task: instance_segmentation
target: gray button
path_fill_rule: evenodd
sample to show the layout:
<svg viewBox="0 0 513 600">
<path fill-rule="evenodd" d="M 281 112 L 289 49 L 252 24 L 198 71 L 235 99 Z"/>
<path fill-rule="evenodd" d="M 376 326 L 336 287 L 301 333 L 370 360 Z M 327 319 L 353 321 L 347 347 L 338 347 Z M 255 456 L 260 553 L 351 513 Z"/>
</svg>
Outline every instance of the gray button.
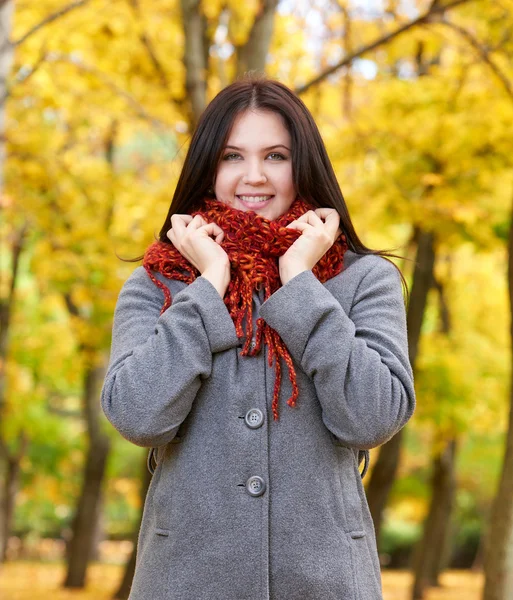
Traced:
<svg viewBox="0 0 513 600">
<path fill-rule="evenodd" d="M 251 408 L 246 414 L 244 418 L 247 426 L 252 429 L 256 429 L 260 427 L 264 422 L 264 418 L 263 414 L 261 410 L 257 408 Z"/>
<path fill-rule="evenodd" d="M 250 350 L 254 350 L 256 347 L 256 340 L 254 339 L 253 338 L 250 344 Z"/>
<path fill-rule="evenodd" d="M 266 485 L 263 479 L 259 476 L 252 476 L 247 480 L 246 485 L 246 489 L 249 494 L 256 497 L 262 495 L 265 491 Z"/>
</svg>

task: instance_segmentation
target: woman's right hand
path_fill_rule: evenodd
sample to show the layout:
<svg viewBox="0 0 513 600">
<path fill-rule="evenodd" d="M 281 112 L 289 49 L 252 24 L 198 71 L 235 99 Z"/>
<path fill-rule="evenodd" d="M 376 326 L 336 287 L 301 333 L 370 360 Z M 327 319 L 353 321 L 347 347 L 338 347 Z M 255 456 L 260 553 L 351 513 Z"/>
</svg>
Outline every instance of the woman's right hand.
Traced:
<svg viewBox="0 0 513 600">
<path fill-rule="evenodd" d="M 230 280 L 230 262 L 228 256 L 220 245 L 224 237 L 224 232 L 216 223 L 208 223 L 199 215 L 193 216 L 186 214 L 176 214 L 171 216 L 171 226 L 166 235 L 179 252 L 200 272 L 201 276 L 209 280 L 223 298 Z"/>
</svg>

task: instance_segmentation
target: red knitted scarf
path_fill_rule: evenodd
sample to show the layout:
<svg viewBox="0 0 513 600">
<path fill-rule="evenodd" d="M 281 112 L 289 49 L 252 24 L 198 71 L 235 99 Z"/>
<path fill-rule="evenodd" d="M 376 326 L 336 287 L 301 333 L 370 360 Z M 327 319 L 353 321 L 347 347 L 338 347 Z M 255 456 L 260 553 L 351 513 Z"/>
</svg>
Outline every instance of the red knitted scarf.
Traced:
<svg viewBox="0 0 513 600">
<path fill-rule="evenodd" d="M 225 234 L 221 247 L 227 252 L 231 265 L 231 279 L 224 298 L 225 304 L 234 323 L 237 335 L 246 337 L 241 356 L 253 356 L 259 353 L 263 341 L 267 345 L 269 367 L 274 361 L 275 381 L 272 408 L 274 419 L 278 419 L 278 401 L 281 383 L 281 357 L 286 363 L 292 388 L 292 395 L 287 402 L 291 407 L 295 406 L 299 391 L 295 371 L 290 354 L 280 336 L 261 317 L 256 320 L 255 347 L 250 347 L 253 336 L 252 301 L 253 292 L 264 289 L 264 300 L 268 299 L 281 285 L 278 260 L 302 233 L 285 227 L 312 208 L 302 200 L 295 200 L 287 213 L 272 222 L 250 211 L 240 211 L 218 201 L 206 198 L 199 210 L 192 212 L 193 216 L 199 214 L 208 222 L 218 224 Z M 161 314 L 170 306 L 172 301 L 169 289 L 152 272 L 159 272 L 167 278 L 191 283 L 201 274 L 188 262 L 171 243 L 157 241 L 149 246 L 144 256 L 143 265 L 152 281 L 163 291 L 165 299 Z M 347 247 L 346 238 L 342 233 L 333 245 L 313 268 L 313 274 L 323 283 L 341 272 L 344 268 L 343 259 Z"/>
</svg>

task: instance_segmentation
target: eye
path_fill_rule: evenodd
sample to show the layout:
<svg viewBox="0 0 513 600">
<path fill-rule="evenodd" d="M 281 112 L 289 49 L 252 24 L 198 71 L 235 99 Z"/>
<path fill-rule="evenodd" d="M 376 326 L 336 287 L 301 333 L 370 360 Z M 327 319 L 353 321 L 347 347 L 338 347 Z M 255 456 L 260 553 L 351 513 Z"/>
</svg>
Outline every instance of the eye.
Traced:
<svg viewBox="0 0 513 600">
<path fill-rule="evenodd" d="M 274 152 L 267 155 L 273 160 L 286 160 L 286 157 L 280 153 Z"/>
<path fill-rule="evenodd" d="M 223 158 L 223 160 L 231 161 L 233 160 L 238 160 L 236 159 L 240 158 L 240 154 L 236 153 L 228 153 L 230 154 L 226 154 Z"/>
</svg>

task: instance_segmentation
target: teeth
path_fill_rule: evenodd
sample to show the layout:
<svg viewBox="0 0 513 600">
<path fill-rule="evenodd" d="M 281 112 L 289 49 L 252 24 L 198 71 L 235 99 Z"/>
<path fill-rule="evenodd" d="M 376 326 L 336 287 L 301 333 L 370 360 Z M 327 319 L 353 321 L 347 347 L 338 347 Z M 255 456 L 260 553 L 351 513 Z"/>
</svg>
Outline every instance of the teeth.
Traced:
<svg viewBox="0 0 513 600">
<path fill-rule="evenodd" d="M 267 200 L 272 197 L 270 196 L 239 196 L 239 198 L 245 202 L 255 203 L 262 202 Z"/>
</svg>

